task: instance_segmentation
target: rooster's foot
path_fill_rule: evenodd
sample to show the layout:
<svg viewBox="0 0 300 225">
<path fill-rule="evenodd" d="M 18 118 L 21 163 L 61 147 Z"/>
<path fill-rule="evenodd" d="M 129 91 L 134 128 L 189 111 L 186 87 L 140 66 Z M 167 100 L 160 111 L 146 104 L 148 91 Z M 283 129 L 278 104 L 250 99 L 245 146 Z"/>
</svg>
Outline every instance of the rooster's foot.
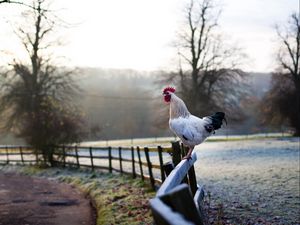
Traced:
<svg viewBox="0 0 300 225">
<path fill-rule="evenodd" d="M 182 160 L 186 160 L 184 159 L 190 160 L 191 158 L 191 154 L 189 155 L 187 155 L 182 158 Z"/>
<path fill-rule="evenodd" d="M 188 154 L 181 159 L 184 160 L 186 159 L 189 160 L 191 159 L 192 150 L 191 150 L 187 153 Z"/>
<path fill-rule="evenodd" d="M 184 159 L 190 160 L 191 159 L 191 155 L 194 148 L 189 148 L 189 150 L 186 156 L 183 157 L 182 160 L 186 160 Z"/>
</svg>

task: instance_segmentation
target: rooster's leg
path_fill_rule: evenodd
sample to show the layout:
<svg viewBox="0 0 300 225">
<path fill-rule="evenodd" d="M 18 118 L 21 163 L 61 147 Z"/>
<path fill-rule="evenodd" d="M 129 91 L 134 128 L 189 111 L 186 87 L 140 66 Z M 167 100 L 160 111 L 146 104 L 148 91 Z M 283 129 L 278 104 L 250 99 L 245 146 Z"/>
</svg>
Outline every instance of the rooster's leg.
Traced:
<svg viewBox="0 0 300 225">
<path fill-rule="evenodd" d="M 184 160 L 185 159 L 189 159 L 187 160 L 191 159 L 191 155 L 194 148 L 192 148 L 190 147 L 188 152 L 187 155 L 182 158 Z"/>
</svg>

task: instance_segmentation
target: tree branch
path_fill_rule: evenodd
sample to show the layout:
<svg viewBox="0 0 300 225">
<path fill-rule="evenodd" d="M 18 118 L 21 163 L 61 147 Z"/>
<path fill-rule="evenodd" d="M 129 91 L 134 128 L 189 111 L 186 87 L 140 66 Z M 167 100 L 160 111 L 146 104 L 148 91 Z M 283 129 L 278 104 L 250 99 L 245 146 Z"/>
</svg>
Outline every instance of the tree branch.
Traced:
<svg viewBox="0 0 300 225">
<path fill-rule="evenodd" d="M 20 5 L 31 8 L 32 9 L 37 10 L 37 8 L 33 6 L 27 4 L 23 2 L 11 0 L 0 0 L 0 4 L 6 4 L 4 3 L 11 4 L 15 4 Z M 47 11 L 46 9 L 45 11 Z"/>
</svg>

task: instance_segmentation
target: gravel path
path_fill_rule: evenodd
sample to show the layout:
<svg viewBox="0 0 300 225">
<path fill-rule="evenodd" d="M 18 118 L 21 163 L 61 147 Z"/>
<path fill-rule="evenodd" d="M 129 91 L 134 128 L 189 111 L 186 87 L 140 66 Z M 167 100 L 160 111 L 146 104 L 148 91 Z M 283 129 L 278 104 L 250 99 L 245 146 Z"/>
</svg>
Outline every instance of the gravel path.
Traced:
<svg viewBox="0 0 300 225">
<path fill-rule="evenodd" d="M 88 199 L 83 196 L 78 190 L 69 185 L 40 178 L 36 178 L 14 174 L 15 173 L 0 173 L 0 225 L 70 225 L 91 225 L 95 224 L 95 213 Z"/>
</svg>

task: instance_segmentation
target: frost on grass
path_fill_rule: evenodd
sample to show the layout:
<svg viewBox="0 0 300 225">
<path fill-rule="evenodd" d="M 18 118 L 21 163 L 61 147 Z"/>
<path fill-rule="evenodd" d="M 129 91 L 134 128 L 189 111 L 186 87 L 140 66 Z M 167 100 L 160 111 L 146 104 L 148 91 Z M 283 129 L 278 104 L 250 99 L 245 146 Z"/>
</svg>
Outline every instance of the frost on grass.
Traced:
<svg viewBox="0 0 300 225">
<path fill-rule="evenodd" d="M 150 188 L 138 179 L 133 179 L 126 175 L 121 176 L 121 175 L 96 172 L 92 172 L 89 170 L 79 170 L 52 168 L 43 169 L 29 166 L 24 167 L 20 166 L 0 166 L 0 171 L 7 172 L 15 172 L 27 175 L 31 175 L 53 179 L 73 185 L 89 196 L 90 196 L 97 211 L 97 224 L 152 224 L 152 218 L 148 202 L 156 194 L 150 190 Z"/>
<path fill-rule="evenodd" d="M 216 220 L 224 224 L 300 224 L 300 218 L 299 213 L 300 209 L 299 182 L 300 148 L 299 138 L 289 138 L 285 139 L 257 140 L 216 143 L 205 143 L 197 148 L 198 158 L 195 168 L 199 184 L 204 184 L 207 192 L 206 200 L 209 206 L 209 214 L 211 218 L 211 224 L 216 224 Z"/>
</svg>

